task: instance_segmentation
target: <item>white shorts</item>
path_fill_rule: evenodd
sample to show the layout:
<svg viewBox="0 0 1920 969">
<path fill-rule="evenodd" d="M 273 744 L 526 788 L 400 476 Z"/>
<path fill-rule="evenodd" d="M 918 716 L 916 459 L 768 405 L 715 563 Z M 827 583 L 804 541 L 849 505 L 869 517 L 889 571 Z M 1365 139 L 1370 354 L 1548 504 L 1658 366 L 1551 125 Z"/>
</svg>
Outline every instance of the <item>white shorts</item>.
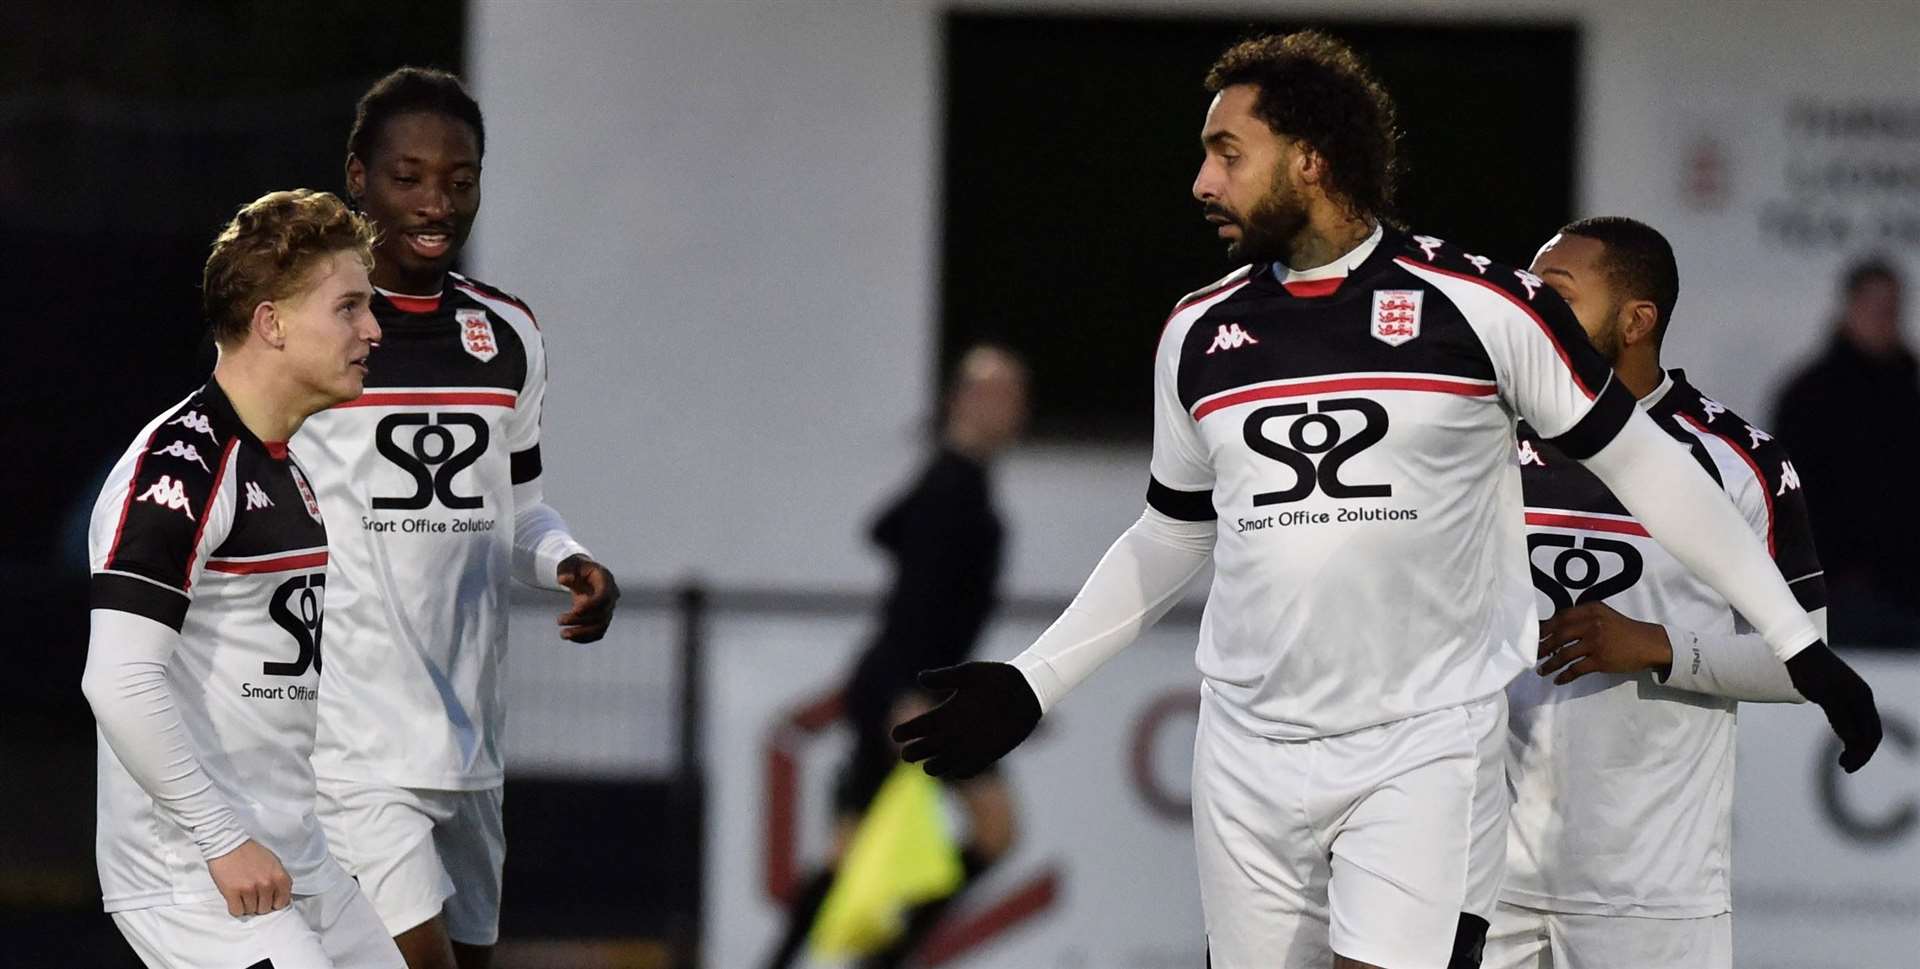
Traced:
<svg viewBox="0 0 1920 969">
<path fill-rule="evenodd" d="M 1481 969 L 1610 969 L 1627 966 L 1636 969 L 1732 969 L 1732 921 L 1730 913 L 1704 918 L 1666 919 L 1640 917 L 1553 913 L 1500 902 L 1489 931 Z"/>
<path fill-rule="evenodd" d="M 233 917 L 223 899 L 114 912 L 112 918 L 130 945 L 149 969 L 204 969 L 210 967 L 293 969 L 406 969 L 403 958 L 373 908 L 351 879 L 344 879 L 320 895 L 295 896 L 290 907 L 264 915 Z"/>
<path fill-rule="evenodd" d="M 1491 918 L 1504 864 L 1508 802 L 1505 785 L 1506 705 L 1505 694 L 1337 736 L 1286 742 L 1249 734 L 1223 712 L 1211 689 L 1204 689 L 1195 747 L 1192 790 L 1196 852 L 1211 963 L 1214 969 L 1325 969 L 1337 954 L 1390 969 L 1446 969 L 1464 915 Z"/>
<path fill-rule="evenodd" d="M 320 779 L 316 809 L 333 855 L 354 875 L 391 935 L 396 936 L 444 913 L 448 938 L 466 945 L 492 945 L 497 941 L 505 842 L 502 821 L 502 788 L 471 791 L 428 790 Z"/>
</svg>

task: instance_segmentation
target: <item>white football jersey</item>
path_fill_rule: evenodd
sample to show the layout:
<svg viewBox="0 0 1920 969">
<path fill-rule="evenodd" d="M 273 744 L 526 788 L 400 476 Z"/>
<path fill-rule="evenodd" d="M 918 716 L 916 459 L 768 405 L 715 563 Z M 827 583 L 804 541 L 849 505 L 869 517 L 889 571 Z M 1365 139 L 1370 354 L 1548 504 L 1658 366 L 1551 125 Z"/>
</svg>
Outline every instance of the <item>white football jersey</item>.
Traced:
<svg viewBox="0 0 1920 969">
<path fill-rule="evenodd" d="M 1736 701 L 1677 688 L 1648 672 L 1629 676 L 1594 672 L 1561 687 L 1535 674 L 1522 675 L 1509 687 L 1511 747 L 1509 776 L 1514 792 L 1503 899 L 1521 906 L 1574 914 L 1701 918 L 1730 911 L 1729 873 L 1735 757 Z M 1522 426 L 1519 451 L 1527 509 L 1529 560 L 1541 618 L 1580 603 L 1603 601 L 1626 617 L 1668 626 L 1677 669 L 1692 661 L 1681 632 L 1714 637 L 1748 631 L 1727 601 L 1659 546 L 1594 475 Z M 1800 604 L 1810 612 L 1826 606 L 1824 585 L 1798 479 L 1784 450 L 1765 433 L 1693 388 L 1677 369 L 1640 404 L 1661 427 L 1686 447 L 1722 487 L 1769 549 Z"/>
<path fill-rule="evenodd" d="M 444 294 L 427 300 L 376 293 L 372 306 L 383 329 L 362 397 L 310 417 L 294 441 L 310 469 L 335 541 L 329 569 L 329 666 L 314 764 L 321 777 L 448 790 L 482 789 L 503 783 L 502 695 L 516 508 L 515 486 L 535 486 L 540 472 L 538 441 L 546 366 L 543 343 L 532 313 L 518 300 L 464 277 L 450 274 Z"/>
<path fill-rule="evenodd" d="M 1579 455 L 1597 453 L 1634 414 L 1633 400 L 1587 341 L 1566 304 L 1537 278 L 1429 238 L 1385 230 L 1344 277 L 1286 284 L 1268 265 L 1246 268 L 1177 305 L 1158 346 L 1150 506 L 1178 520 L 1217 520 L 1215 572 L 1201 627 L 1196 665 L 1225 707 L 1247 730 L 1282 739 L 1325 737 L 1497 694 L 1529 662 L 1535 641 L 1514 433 L 1520 415 Z"/>
<path fill-rule="evenodd" d="M 313 749 L 322 666 L 321 634 L 326 597 L 327 533 L 309 484 L 283 444 L 264 443 L 245 428 L 217 383 L 211 382 L 144 428 L 113 468 L 95 504 L 90 525 L 91 608 L 136 614 L 177 629 L 180 638 L 166 672 L 168 687 L 197 761 L 247 834 L 278 856 L 300 895 L 320 894 L 347 876 L 330 857 L 314 812 L 315 778 L 309 758 Z M 114 911 L 219 898 L 205 861 L 189 834 L 161 814 L 101 736 L 99 741 L 96 855 L 106 909 Z"/>
</svg>

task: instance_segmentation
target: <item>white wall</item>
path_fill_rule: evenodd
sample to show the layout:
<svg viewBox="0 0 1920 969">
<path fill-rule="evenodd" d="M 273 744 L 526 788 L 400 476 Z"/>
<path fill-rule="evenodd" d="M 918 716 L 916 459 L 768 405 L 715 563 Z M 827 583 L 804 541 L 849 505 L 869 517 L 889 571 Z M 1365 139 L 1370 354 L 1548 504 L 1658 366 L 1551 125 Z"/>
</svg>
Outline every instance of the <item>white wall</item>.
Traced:
<svg viewBox="0 0 1920 969">
<path fill-rule="evenodd" d="M 556 383 L 547 403 L 548 492 L 586 538 L 636 582 L 698 572 L 721 582 L 868 588 L 881 573 L 859 537 L 866 515 L 910 470 L 934 372 L 941 4 L 924 0 L 885 2 L 530 3 L 476 1 L 469 66 L 492 127 L 486 202 L 471 262 L 476 273 L 532 300 L 547 329 Z M 1405 3 L 1181 4 L 1185 11 L 1575 18 L 1586 28 L 1583 211 L 1636 214 L 1667 230 L 1680 254 L 1684 289 L 1668 356 L 1738 411 L 1762 421 L 1776 373 L 1809 344 L 1831 305 L 1833 270 L 1855 246 L 1802 250 L 1768 244 L 1757 229 L 1757 207 L 1782 194 L 1784 160 L 1825 150 L 1788 141 L 1780 122 L 1787 101 L 1804 94 L 1920 99 L 1920 19 L 1909 4 L 1860 0 L 1771 4 L 1731 0 Z M 1142 504 L 1144 453 L 1037 446 L 1014 457 L 1000 481 L 1012 527 L 1011 586 L 1021 592 L 1069 592 Z M 1686 162 L 1703 138 L 1717 142 L 1731 185 L 1720 211 L 1690 210 L 1680 190 Z M 1920 211 L 1912 196 L 1853 206 L 1854 211 Z M 1153 10 L 1164 3 L 1045 3 L 1050 7 Z M 1920 143 L 1854 147 L 1920 157 Z M 1526 91 L 1513 92 L 1513 123 L 1527 123 Z"/>
</svg>

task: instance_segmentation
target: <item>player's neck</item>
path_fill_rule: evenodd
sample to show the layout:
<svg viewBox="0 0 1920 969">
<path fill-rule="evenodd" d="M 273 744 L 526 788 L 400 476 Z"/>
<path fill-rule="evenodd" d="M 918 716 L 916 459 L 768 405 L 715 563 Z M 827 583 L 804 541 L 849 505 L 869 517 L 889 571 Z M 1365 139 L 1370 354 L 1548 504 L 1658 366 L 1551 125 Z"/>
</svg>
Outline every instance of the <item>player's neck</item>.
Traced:
<svg viewBox="0 0 1920 969">
<path fill-rule="evenodd" d="M 1650 348 L 1643 350 L 1631 348 L 1624 349 L 1613 365 L 1622 384 L 1638 399 L 1643 399 L 1658 389 L 1665 376 L 1665 372 L 1660 362 L 1658 353 Z"/>
<path fill-rule="evenodd" d="M 444 271 L 409 275 L 395 264 L 377 264 L 370 276 L 371 283 L 380 290 L 407 296 L 431 297 L 443 292 L 447 275 Z"/>
<path fill-rule="evenodd" d="M 1290 269 L 1304 271 L 1327 265 L 1341 258 L 1364 242 L 1375 230 L 1377 222 L 1370 218 L 1352 215 L 1343 208 L 1328 203 L 1310 206 L 1307 224 L 1289 241 L 1286 262 Z"/>
<path fill-rule="evenodd" d="M 213 376 L 242 423 L 261 441 L 283 442 L 291 438 L 307 417 L 327 406 L 327 401 L 297 386 L 283 370 L 247 347 L 231 351 L 222 349 Z"/>
</svg>

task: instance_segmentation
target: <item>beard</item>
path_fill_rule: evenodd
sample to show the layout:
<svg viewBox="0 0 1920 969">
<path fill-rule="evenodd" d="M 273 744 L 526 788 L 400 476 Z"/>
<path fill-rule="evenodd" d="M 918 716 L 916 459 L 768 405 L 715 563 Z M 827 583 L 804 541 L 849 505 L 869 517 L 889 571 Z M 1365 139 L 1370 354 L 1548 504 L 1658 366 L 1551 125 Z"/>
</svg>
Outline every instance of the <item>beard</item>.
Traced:
<svg viewBox="0 0 1920 969">
<path fill-rule="evenodd" d="M 1282 171 L 1277 166 L 1269 188 L 1244 217 L 1218 205 L 1208 205 L 1208 212 L 1225 216 L 1241 229 L 1241 237 L 1228 245 L 1227 254 L 1233 261 L 1251 263 L 1284 262 L 1290 252 L 1291 242 L 1307 224 L 1309 218 L 1305 201 L 1286 184 Z"/>
<path fill-rule="evenodd" d="M 1615 303 L 1609 310 L 1606 318 L 1608 322 L 1602 327 L 1600 332 L 1591 335 L 1590 341 L 1611 366 L 1617 367 L 1624 350 L 1624 326 L 1621 319 L 1621 314 L 1624 307 L 1624 300 Z"/>
</svg>

